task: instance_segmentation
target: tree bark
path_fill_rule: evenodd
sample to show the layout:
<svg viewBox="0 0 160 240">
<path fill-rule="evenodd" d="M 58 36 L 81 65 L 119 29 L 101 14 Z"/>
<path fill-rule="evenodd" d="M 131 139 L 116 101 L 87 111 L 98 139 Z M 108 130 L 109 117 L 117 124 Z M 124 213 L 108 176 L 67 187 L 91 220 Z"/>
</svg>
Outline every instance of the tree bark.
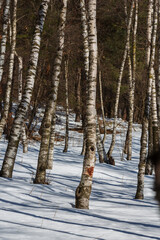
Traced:
<svg viewBox="0 0 160 240">
<path fill-rule="evenodd" d="M 89 30 L 88 34 L 89 38 L 89 62 L 90 62 L 89 66 L 88 91 L 87 101 L 86 108 L 87 133 L 86 153 L 84 158 L 82 174 L 80 183 L 76 190 L 76 202 L 75 204 L 76 208 L 80 208 L 87 209 L 89 208 L 89 200 L 91 192 L 93 175 L 95 163 L 96 140 L 96 89 L 97 67 L 97 40 L 96 17 L 96 0 L 89 0 L 88 5 L 88 12 L 89 18 L 88 22 Z"/>
<path fill-rule="evenodd" d="M 23 75 L 22 77 L 23 69 L 23 58 L 16 53 L 18 52 L 15 52 L 16 57 L 17 55 L 18 61 L 18 103 L 19 101 L 19 104 L 22 99 L 23 84 Z"/>
<path fill-rule="evenodd" d="M 66 127 L 65 140 L 65 144 L 63 152 L 67 152 L 68 151 L 68 147 L 69 131 L 69 106 L 68 91 L 68 60 L 69 59 L 65 60 L 65 81 L 66 97 Z"/>
<path fill-rule="evenodd" d="M 113 128 L 112 139 L 110 147 L 107 154 L 108 157 L 111 157 L 114 147 L 116 138 L 116 131 L 117 119 L 118 109 L 120 93 L 121 84 L 123 73 L 124 68 L 127 55 L 130 39 L 130 35 L 132 20 L 133 12 L 135 1 L 133 0 L 132 3 L 129 17 L 127 29 L 127 38 L 124 53 L 121 67 L 118 80 L 118 83 L 116 95 L 116 99 L 114 113 L 114 119 Z"/>
<path fill-rule="evenodd" d="M 36 175 L 34 182 L 34 183 L 39 184 L 39 183 L 43 184 L 46 182 L 46 178 L 47 158 L 49 149 L 49 145 L 51 133 L 51 130 L 54 114 L 55 116 L 57 98 L 58 92 L 59 82 L 61 69 L 62 59 L 64 47 L 64 40 L 65 32 L 64 34 L 66 20 L 67 6 L 67 0 L 63 0 L 63 5 L 61 10 L 59 28 L 58 44 L 57 51 L 57 55 L 55 58 L 53 69 L 52 82 L 52 86 L 48 101 L 46 107 L 43 121 L 42 132 L 42 136 L 39 154 Z"/>
<path fill-rule="evenodd" d="M 103 143 L 101 137 L 99 125 L 98 121 L 98 117 L 97 116 L 96 131 L 96 139 L 97 149 L 99 157 L 99 162 L 102 163 L 106 162 L 107 164 L 107 158 Z"/>
<path fill-rule="evenodd" d="M 13 1 L 14 5 L 13 10 L 12 29 L 12 35 L 11 46 L 11 50 L 9 62 L 9 70 L 6 89 L 5 95 L 4 106 L 2 117 L 0 121 L 0 138 L 1 138 L 7 121 L 10 105 L 10 101 L 12 85 L 13 76 L 14 60 L 15 56 L 16 40 L 16 24 L 17 6 L 17 0 L 15 0 Z"/>
<path fill-rule="evenodd" d="M 131 66 L 131 61 L 129 61 L 130 68 L 130 72 L 131 76 L 129 76 L 129 113 L 128 130 L 128 147 L 127 156 L 127 160 L 131 160 L 132 156 L 132 136 L 133 122 L 134 104 L 134 99 L 135 87 L 136 63 L 136 37 L 137 33 L 138 15 L 138 0 L 136 0 L 135 3 L 135 18 L 134 22 L 133 37 L 133 53 L 132 51 L 133 58 L 132 56 L 133 62 L 133 69 Z"/>
<path fill-rule="evenodd" d="M 56 113 L 53 117 L 52 122 L 51 131 L 49 143 L 49 146 L 47 158 L 47 169 L 52 169 L 53 167 L 53 159 L 54 149 L 55 133 L 56 116 Z"/>
<path fill-rule="evenodd" d="M 153 135 L 152 120 L 152 107 L 151 105 L 150 112 L 149 120 L 148 135 L 148 153 L 147 153 L 148 155 L 146 160 L 145 175 L 152 175 L 153 169 L 153 165 L 151 161 L 151 157 L 153 150 Z"/>
<path fill-rule="evenodd" d="M 158 113 L 159 127 L 158 125 L 159 129 L 159 140 L 160 138 L 160 29 L 158 29 L 158 81 L 157 96 L 157 109 Z M 160 5 L 159 7 L 159 23 L 160 21 Z"/>
<path fill-rule="evenodd" d="M 6 2 L 3 15 L 3 19 L 2 34 L 1 44 L 0 55 L 0 81 L 1 83 L 3 72 L 4 63 L 5 59 L 6 49 L 7 38 L 8 26 L 9 22 L 10 6 L 10 2 L 11 2 L 10 0 L 6 0 Z"/>
<path fill-rule="evenodd" d="M 85 4 L 85 0 L 78 0 L 80 1 L 81 19 L 82 28 L 83 44 L 83 48 L 84 66 L 85 70 L 86 88 L 86 97 L 88 94 L 87 90 L 88 88 L 88 84 L 89 66 L 89 50 L 88 33 L 88 25 L 87 16 L 87 12 Z M 81 155 L 85 155 L 86 147 L 86 125 L 87 125 L 86 121 L 86 117 L 85 108 L 82 109 L 84 110 L 83 117 L 83 145 Z M 85 104 L 86 106 L 86 103 Z"/>
<path fill-rule="evenodd" d="M 41 4 L 39 9 L 37 23 L 35 29 L 34 37 L 33 38 L 32 49 L 30 57 L 28 72 L 24 91 L 21 102 L 16 113 L 16 114 L 12 128 L 9 141 L 2 167 L 1 172 L 1 176 L 4 177 L 12 178 L 12 175 L 16 156 L 18 147 L 22 124 L 23 124 L 31 99 L 32 93 L 33 88 L 35 79 L 39 53 L 41 40 L 41 36 L 43 29 L 44 23 L 48 8 L 49 0 L 43 0 Z"/>
<path fill-rule="evenodd" d="M 152 70 L 153 72 L 152 89 L 152 102 L 151 100 L 152 106 L 151 108 L 152 112 L 152 120 L 153 136 L 153 151 L 156 152 L 159 150 L 159 138 L 158 123 L 157 106 L 157 98 L 156 89 L 155 74 L 154 69 Z"/>
<path fill-rule="evenodd" d="M 80 122 L 81 118 L 81 99 L 80 94 L 81 90 L 80 92 L 81 88 L 80 90 L 81 76 L 81 70 L 82 69 L 78 68 L 77 78 L 76 87 L 75 85 L 76 95 L 76 111 L 75 111 L 76 113 L 75 122 Z"/>
<path fill-rule="evenodd" d="M 151 97 L 152 87 L 154 75 L 153 68 L 155 60 L 155 50 L 156 40 L 157 30 L 158 10 L 158 0 L 155 0 L 154 20 L 153 25 L 153 29 L 152 38 L 150 59 L 149 66 L 148 83 L 148 87 L 146 97 L 145 108 L 143 120 L 142 125 L 141 145 L 140 156 L 138 171 L 137 188 L 137 190 L 135 198 L 138 199 L 143 199 L 144 197 L 144 192 L 143 194 L 144 188 L 144 178 L 146 162 L 147 143 L 148 139 L 147 140 L 148 134 L 148 128 L 150 109 L 151 101 Z M 152 11 L 150 8 L 149 11 Z"/>
<path fill-rule="evenodd" d="M 99 63 L 99 71 L 98 78 L 99 82 L 100 96 L 101 108 L 102 114 L 103 124 L 104 130 L 104 134 L 102 142 L 103 146 L 104 146 L 105 141 L 107 132 L 106 131 L 105 117 L 104 110 L 103 96 L 102 85 L 102 74 L 100 68 L 100 60 Z"/>
</svg>

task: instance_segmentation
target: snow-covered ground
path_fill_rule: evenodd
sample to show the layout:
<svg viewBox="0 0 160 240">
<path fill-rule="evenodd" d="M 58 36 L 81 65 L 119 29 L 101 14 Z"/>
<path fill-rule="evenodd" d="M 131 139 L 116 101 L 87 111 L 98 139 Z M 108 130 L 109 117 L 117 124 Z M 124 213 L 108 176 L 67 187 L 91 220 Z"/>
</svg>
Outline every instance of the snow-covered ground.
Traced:
<svg viewBox="0 0 160 240">
<path fill-rule="evenodd" d="M 5 240 L 23 239 L 44 240 L 54 239 L 55 240 L 87 240 L 91 239 L 104 240 L 141 240 L 160 239 L 160 214 L 157 203 L 154 199 L 153 184 L 153 176 L 145 176 L 145 200 L 135 200 L 134 198 L 136 191 L 138 162 L 139 156 L 141 130 L 139 125 L 134 125 L 133 142 L 133 157 L 132 161 L 126 161 L 122 151 L 126 132 L 125 123 L 120 120 L 118 128 L 120 132 L 117 136 L 116 146 L 113 155 L 116 162 L 116 166 L 103 164 L 99 164 L 97 159 L 94 175 L 92 192 L 90 200 L 90 210 L 81 210 L 74 208 L 75 200 L 75 190 L 79 183 L 82 169 L 83 157 L 80 156 L 82 145 L 82 134 L 74 131 L 70 131 L 69 150 L 67 153 L 63 153 L 64 141 L 57 141 L 55 145 L 54 162 L 54 166 L 52 171 L 48 171 L 47 178 L 49 185 L 35 185 L 32 183 L 36 170 L 39 147 L 39 143 L 34 141 L 30 141 L 29 146 L 29 150 L 27 154 L 23 154 L 21 145 L 19 148 L 12 179 L 8 179 L 0 178 L 0 239 Z M 65 117 L 63 113 L 59 111 L 59 119 L 61 123 L 57 124 L 56 129 L 62 136 L 64 133 L 64 127 Z M 2 139 L 0 143 L 0 166 L 2 163 L 5 151 L 7 145 L 7 141 Z M 111 139 L 111 135 L 108 133 L 105 146 L 107 152 Z M 70 114 L 70 128 L 75 127 L 74 119 L 74 115 Z"/>
</svg>

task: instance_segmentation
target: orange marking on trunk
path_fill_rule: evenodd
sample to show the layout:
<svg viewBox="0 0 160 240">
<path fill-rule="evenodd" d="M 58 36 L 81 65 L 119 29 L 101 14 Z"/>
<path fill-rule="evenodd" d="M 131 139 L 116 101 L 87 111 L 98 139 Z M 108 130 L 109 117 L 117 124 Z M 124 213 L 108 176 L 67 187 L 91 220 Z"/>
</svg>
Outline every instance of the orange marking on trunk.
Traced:
<svg viewBox="0 0 160 240">
<path fill-rule="evenodd" d="M 89 167 L 91 168 L 87 168 L 87 173 L 91 178 L 93 176 L 94 168 L 95 167 Z"/>
</svg>

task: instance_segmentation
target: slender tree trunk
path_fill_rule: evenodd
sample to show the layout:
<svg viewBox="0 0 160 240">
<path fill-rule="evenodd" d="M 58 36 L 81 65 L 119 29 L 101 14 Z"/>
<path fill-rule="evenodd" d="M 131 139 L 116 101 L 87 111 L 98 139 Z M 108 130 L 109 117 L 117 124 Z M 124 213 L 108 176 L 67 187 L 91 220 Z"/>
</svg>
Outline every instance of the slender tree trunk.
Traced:
<svg viewBox="0 0 160 240">
<path fill-rule="evenodd" d="M 159 150 L 159 138 L 158 125 L 158 121 L 157 106 L 156 85 L 155 78 L 155 74 L 154 69 L 152 70 L 153 72 L 152 89 L 152 102 L 151 100 L 152 106 L 151 108 L 152 112 L 152 120 L 153 136 L 153 151 L 156 152 Z"/>
<path fill-rule="evenodd" d="M 151 106 L 150 111 L 149 128 L 149 132 L 148 155 L 146 163 L 145 174 L 148 175 L 152 175 L 153 169 L 153 165 L 151 161 L 151 155 L 153 151 L 158 151 L 159 147 L 159 143 L 158 128 L 158 120 L 157 111 L 156 94 L 155 77 L 155 73 L 153 73 L 153 75 L 152 92 Z"/>
<path fill-rule="evenodd" d="M 103 146 L 104 146 L 105 141 L 106 137 L 106 132 L 107 134 L 106 129 L 105 118 L 104 109 L 103 98 L 102 83 L 102 76 L 100 68 L 99 71 L 98 78 L 99 82 L 100 96 L 101 108 L 102 114 L 103 124 L 104 130 L 104 134 L 102 142 Z M 99 64 L 99 69 L 100 67 L 100 62 Z"/>
<path fill-rule="evenodd" d="M 157 103 L 158 117 L 159 123 L 158 121 L 159 125 L 159 140 L 160 138 L 160 28 L 158 28 L 158 81 L 157 96 Z M 159 7 L 159 23 L 160 21 L 160 5 Z"/>
<path fill-rule="evenodd" d="M 68 92 L 68 58 L 65 62 L 65 81 L 66 97 L 66 127 L 65 140 L 65 144 L 63 152 L 67 152 L 68 151 L 68 147 L 69 131 L 69 107 Z"/>
<path fill-rule="evenodd" d="M 150 112 L 149 123 L 149 128 L 148 132 L 149 130 L 148 137 L 148 153 L 147 153 L 148 155 L 146 160 L 145 175 L 152 175 L 153 171 L 153 165 L 151 161 L 151 156 L 153 152 L 153 134 L 152 121 L 152 117 Z M 152 112 L 152 109 L 151 110 Z"/>
<path fill-rule="evenodd" d="M 1 42 L 0 57 L 0 81 L 1 83 L 3 72 L 3 70 L 5 58 L 6 50 L 7 37 L 8 27 L 9 21 L 10 5 L 11 0 L 10 2 L 10 0 L 6 0 L 6 2 L 3 15 L 3 22 L 2 37 Z"/>
<path fill-rule="evenodd" d="M 10 105 L 11 90 L 12 86 L 13 75 L 14 61 L 15 56 L 16 40 L 16 22 L 17 4 L 17 0 L 15 0 L 13 1 L 14 5 L 13 11 L 12 28 L 12 33 L 11 50 L 9 62 L 9 70 L 6 89 L 5 95 L 4 106 L 2 117 L 0 121 L 0 138 L 1 138 L 7 121 Z"/>
<path fill-rule="evenodd" d="M 89 73 L 89 50 L 88 33 L 88 28 L 87 13 L 85 4 L 85 0 L 79 0 L 80 2 L 81 18 L 82 29 L 83 41 L 83 49 L 84 47 L 83 52 L 84 59 L 85 73 L 86 81 L 87 81 Z"/>
<path fill-rule="evenodd" d="M 83 126 L 83 143 L 81 155 L 85 156 L 83 155 L 85 155 L 86 147 L 86 126 Z"/>
<path fill-rule="evenodd" d="M 134 104 L 134 98 L 135 86 L 135 82 L 136 64 L 136 37 L 137 33 L 138 15 L 138 0 L 136 0 L 135 3 L 135 18 L 133 34 L 133 70 L 131 67 L 131 61 L 129 61 L 129 65 L 130 71 L 131 76 L 129 76 L 129 107 L 129 113 L 128 130 L 128 147 L 127 156 L 127 160 L 131 160 L 132 156 L 132 136 L 133 122 Z"/>
<path fill-rule="evenodd" d="M 83 48 L 84 66 L 85 70 L 86 88 L 86 97 L 88 94 L 87 90 L 88 86 L 88 82 L 89 66 L 89 50 L 88 33 L 88 28 L 87 13 L 85 4 L 85 0 L 78 0 L 80 1 L 81 19 L 82 28 L 83 44 Z M 86 147 L 86 124 L 87 126 L 86 120 L 86 116 L 85 109 L 84 107 L 83 120 L 83 145 L 81 155 L 85 155 Z"/>
<path fill-rule="evenodd" d="M 124 153 L 128 155 L 127 156 L 128 158 L 129 144 L 132 144 L 132 119 L 133 115 L 132 100 L 132 92 L 133 94 L 132 87 L 132 66 L 130 52 L 130 42 L 129 44 L 127 57 L 128 59 L 128 75 L 129 91 L 129 114 L 128 127 L 126 137 L 124 149 Z M 127 158 L 127 160 L 131 160 L 129 159 Z"/>
<path fill-rule="evenodd" d="M 40 8 L 38 14 L 37 24 L 36 24 L 34 36 L 32 45 L 32 49 L 30 57 L 28 72 L 24 91 L 21 102 L 16 113 L 16 114 L 12 128 L 9 141 L 2 167 L 1 172 L 1 176 L 3 177 L 7 177 L 11 178 L 18 147 L 22 124 L 23 124 L 31 99 L 34 83 L 38 61 L 39 52 L 41 39 L 41 36 L 43 29 L 45 19 L 48 8 L 49 0 L 43 0 L 40 6 Z"/>
<path fill-rule="evenodd" d="M 158 10 L 158 0 L 155 0 L 154 20 L 153 27 L 152 41 L 151 48 L 150 61 L 148 79 L 148 87 L 146 97 L 145 108 L 143 120 L 142 125 L 141 145 L 140 155 L 140 159 L 138 169 L 137 189 L 136 195 L 135 198 L 138 199 L 143 199 L 144 197 L 144 192 L 143 194 L 144 188 L 144 178 L 146 162 L 147 143 L 148 139 L 147 140 L 148 134 L 148 126 L 150 110 L 151 100 L 151 94 L 153 81 L 154 75 L 153 68 L 155 60 L 155 50 L 156 38 L 157 30 Z M 148 11 L 152 11 L 151 9 Z"/>
<path fill-rule="evenodd" d="M 22 142 L 23 148 L 23 153 L 27 153 L 28 151 L 28 141 L 26 132 L 25 123 L 24 123 L 22 127 L 21 136 L 20 137 Z"/>
<path fill-rule="evenodd" d="M 99 157 L 99 162 L 102 163 L 106 162 L 107 164 L 107 158 L 103 143 L 101 137 L 99 125 L 98 121 L 98 117 L 97 116 L 96 131 L 96 139 L 97 149 Z"/>
<path fill-rule="evenodd" d="M 76 113 L 75 122 L 80 122 L 81 118 L 81 113 L 80 115 L 81 111 L 81 105 L 80 90 L 81 76 L 81 70 L 82 69 L 78 68 L 77 80 L 75 89 L 76 91 L 76 111 L 75 111 Z"/>
<path fill-rule="evenodd" d="M 49 144 L 49 148 L 47 158 L 47 169 L 52 169 L 53 167 L 53 160 L 54 148 L 55 132 L 56 117 L 56 113 L 53 117 L 52 122 L 51 131 Z"/>
<path fill-rule="evenodd" d="M 114 116 L 113 131 L 111 144 L 107 154 L 109 158 L 110 157 L 111 157 L 114 147 L 115 143 L 116 135 L 117 116 L 118 112 L 119 99 L 120 95 L 120 90 L 121 84 L 123 73 L 124 68 L 127 55 L 130 39 L 130 35 L 132 20 L 133 12 L 135 1 L 133 0 L 131 6 L 131 8 L 128 22 L 127 31 L 127 38 L 124 53 L 122 63 L 118 80 L 118 83 L 116 95 L 116 100 L 115 105 Z"/>
<path fill-rule="evenodd" d="M 41 62 L 40 62 L 38 67 L 36 80 L 35 84 L 36 94 L 34 101 L 33 108 L 31 111 L 29 119 L 28 128 L 28 132 L 30 136 L 32 135 L 34 128 L 35 127 L 31 127 L 34 119 L 35 118 L 38 107 L 38 103 L 41 95 L 39 94 L 41 94 L 42 80 L 43 76 L 42 71 L 43 73 L 43 68 L 45 64 L 44 62 L 44 65 L 42 65 Z"/>
<path fill-rule="evenodd" d="M 53 70 L 52 83 L 51 93 L 50 94 L 49 99 L 46 106 L 43 122 L 42 131 L 42 136 L 38 161 L 36 176 L 34 182 L 35 183 L 40 184 L 38 183 L 44 184 L 46 181 L 46 177 L 47 159 L 49 148 L 50 137 L 51 133 L 51 130 L 54 114 L 55 116 L 57 98 L 58 92 L 59 83 L 61 68 L 62 60 L 64 45 L 64 40 L 65 32 L 64 34 L 66 20 L 67 6 L 67 0 L 63 0 L 63 5 L 61 10 L 59 27 L 58 46 L 57 51 L 57 55 L 55 58 Z"/>
<path fill-rule="evenodd" d="M 23 60 L 21 56 L 18 56 L 17 52 L 15 52 L 15 54 L 18 59 L 18 103 L 20 103 L 22 99 L 22 84 L 23 78 L 22 74 L 23 70 Z M 22 129 L 20 137 L 21 142 L 22 140 L 23 149 L 23 153 L 27 153 L 28 151 L 28 141 L 26 129 L 25 125 L 26 126 L 24 122 L 22 128 Z"/>
<path fill-rule="evenodd" d="M 95 163 L 96 140 L 96 88 L 97 66 L 97 41 L 96 18 L 96 0 L 89 0 L 88 5 L 88 9 L 89 21 L 88 19 L 89 32 L 88 37 L 89 35 L 89 52 L 90 50 L 89 59 L 90 64 L 89 66 L 88 91 L 87 101 L 86 108 L 87 133 L 86 153 L 84 158 L 82 174 L 80 183 L 76 190 L 76 205 L 75 203 L 76 208 L 80 208 L 87 209 L 89 208 L 89 200 L 91 192 L 93 175 Z"/>
<path fill-rule="evenodd" d="M 18 101 L 20 104 L 22 97 L 23 80 L 22 76 L 23 70 L 23 58 L 16 53 L 18 52 L 15 52 L 16 57 L 17 55 L 18 61 Z"/>
</svg>

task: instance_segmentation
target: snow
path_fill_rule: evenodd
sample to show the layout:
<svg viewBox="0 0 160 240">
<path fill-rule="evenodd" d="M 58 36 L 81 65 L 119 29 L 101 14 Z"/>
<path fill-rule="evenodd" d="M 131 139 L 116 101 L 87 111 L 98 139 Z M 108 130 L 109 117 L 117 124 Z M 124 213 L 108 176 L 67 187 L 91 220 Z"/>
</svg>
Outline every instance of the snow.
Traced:
<svg viewBox="0 0 160 240">
<path fill-rule="evenodd" d="M 145 196 L 144 200 L 135 200 L 134 198 L 136 191 L 138 162 L 139 158 L 141 127 L 137 124 L 134 125 L 133 138 L 133 156 L 132 161 L 126 161 L 125 156 L 122 152 L 122 148 L 124 144 L 126 129 L 126 123 L 119 119 L 118 129 L 120 132 L 117 136 L 116 144 L 113 156 L 116 162 L 116 166 L 98 163 L 98 155 L 94 174 L 92 191 L 89 210 L 79 210 L 74 207 L 75 201 L 75 190 L 79 183 L 81 175 L 83 161 L 83 157 L 80 155 L 82 146 L 82 134 L 74 131 L 70 131 L 69 145 L 69 149 L 67 153 L 63 153 L 64 141 L 56 142 L 54 154 L 54 166 L 52 171 L 48 171 L 47 176 L 48 185 L 37 185 L 32 183 L 35 176 L 39 147 L 39 143 L 34 141 L 30 141 L 28 154 L 23 154 L 22 146 L 20 145 L 17 156 L 12 179 L 0 178 L 0 239 L 5 240 L 23 239 L 46 240 L 52 239 L 59 240 L 94 240 L 141 240 L 160 239 L 160 214 L 157 202 L 155 201 L 153 187 L 154 176 L 145 176 Z M 59 134 L 64 135 L 65 129 L 64 125 L 65 121 L 65 115 L 59 110 L 58 115 L 59 121 L 56 126 L 56 130 Z M 3 138 L 0 143 L 0 164 L 2 164 L 7 144 L 7 141 Z M 81 125 L 74 122 L 74 114 L 70 114 L 70 129 Z M 105 149 L 108 150 L 111 139 L 111 135 L 107 134 Z"/>
</svg>

